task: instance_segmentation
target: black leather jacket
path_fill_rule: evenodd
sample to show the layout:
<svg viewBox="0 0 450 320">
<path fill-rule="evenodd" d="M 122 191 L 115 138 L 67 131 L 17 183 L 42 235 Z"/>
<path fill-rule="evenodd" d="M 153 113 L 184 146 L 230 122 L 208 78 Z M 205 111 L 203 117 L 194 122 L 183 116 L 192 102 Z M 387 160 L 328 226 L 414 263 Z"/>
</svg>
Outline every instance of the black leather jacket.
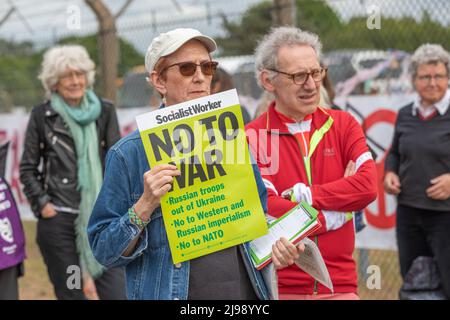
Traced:
<svg viewBox="0 0 450 320">
<path fill-rule="evenodd" d="M 77 189 L 77 159 L 75 145 L 70 133 L 65 126 L 62 118 L 51 106 L 50 101 L 46 101 L 32 109 L 26 132 L 23 152 L 20 164 L 20 180 L 23 185 L 23 190 L 30 204 L 34 214 L 39 217 L 44 206 L 49 202 L 57 206 L 78 209 L 80 201 L 80 193 Z M 120 134 L 116 112 L 112 103 L 101 99 L 102 113 L 96 121 L 99 144 L 99 153 L 103 168 L 106 154 L 109 148 L 120 139 Z"/>
</svg>

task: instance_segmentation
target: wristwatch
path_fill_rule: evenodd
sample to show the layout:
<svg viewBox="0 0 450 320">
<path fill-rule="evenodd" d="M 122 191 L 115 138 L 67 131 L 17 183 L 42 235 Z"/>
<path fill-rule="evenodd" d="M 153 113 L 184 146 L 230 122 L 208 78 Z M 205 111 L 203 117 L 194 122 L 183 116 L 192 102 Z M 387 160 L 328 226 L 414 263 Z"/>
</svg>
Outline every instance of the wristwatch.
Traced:
<svg viewBox="0 0 450 320">
<path fill-rule="evenodd" d="M 285 190 L 281 193 L 281 196 L 286 199 L 291 201 L 296 202 L 296 198 L 295 197 L 293 188 L 289 188 Z"/>
</svg>

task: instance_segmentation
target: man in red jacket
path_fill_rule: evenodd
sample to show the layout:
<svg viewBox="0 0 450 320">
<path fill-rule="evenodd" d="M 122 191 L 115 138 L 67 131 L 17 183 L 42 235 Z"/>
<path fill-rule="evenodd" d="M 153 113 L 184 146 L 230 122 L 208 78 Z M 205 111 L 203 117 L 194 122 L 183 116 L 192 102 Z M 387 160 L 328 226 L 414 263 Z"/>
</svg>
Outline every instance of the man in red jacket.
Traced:
<svg viewBox="0 0 450 320">
<path fill-rule="evenodd" d="M 294 265 L 282 270 L 278 271 L 280 298 L 291 299 L 325 298 L 340 299 L 357 299 L 357 281 L 356 264 L 352 257 L 355 239 L 354 225 L 351 221 L 351 212 L 363 209 L 377 197 L 375 164 L 369 151 L 361 128 L 354 118 L 347 113 L 335 110 L 326 110 L 318 106 L 321 82 L 326 72 L 319 64 L 321 45 L 317 35 L 291 27 L 281 27 L 272 30 L 258 45 L 255 55 L 258 81 L 265 90 L 274 94 L 275 98 L 266 112 L 246 126 L 246 130 L 250 146 L 259 167 L 268 192 L 268 214 L 278 218 L 302 200 L 307 202 L 319 211 L 319 218 L 323 226 L 310 237 L 318 246 L 330 273 L 334 289 L 334 294 L 327 288 L 318 283 L 310 276 Z M 349 170 L 355 174 L 349 175 Z"/>
</svg>

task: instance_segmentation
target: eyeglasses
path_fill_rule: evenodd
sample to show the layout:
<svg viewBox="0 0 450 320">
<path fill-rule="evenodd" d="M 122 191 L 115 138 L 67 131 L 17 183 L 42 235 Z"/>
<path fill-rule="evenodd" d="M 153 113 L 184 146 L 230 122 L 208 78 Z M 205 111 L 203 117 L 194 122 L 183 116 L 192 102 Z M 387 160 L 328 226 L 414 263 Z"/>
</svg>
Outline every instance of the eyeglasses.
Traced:
<svg viewBox="0 0 450 320">
<path fill-rule="evenodd" d="M 315 69 L 309 72 L 303 72 L 293 73 L 295 74 L 288 73 L 274 69 L 268 69 L 268 70 L 282 74 L 290 77 L 294 83 L 298 85 L 302 85 L 305 84 L 309 77 L 310 76 L 311 76 L 314 82 L 320 82 L 325 76 L 327 69 L 325 68 L 321 68 L 319 69 Z"/>
<path fill-rule="evenodd" d="M 160 74 L 161 74 L 168 69 L 174 66 L 178 66 L 179 70 L 179 71 L 182 75 L 187 77 L 189 76 L 193 76 L 197 70 L 197 66 L 200 66 L 201 71 L 204 75 L 209 76 L 213 75 L 218 66 L 218 62 L 214 61 L 206 61 L 199 64 L 197 64 L 193 62 L 182 62 L 173 64 L 166 67 L 161 70 Z"/>
<path fill-rule="evenodd" d="M 66 73 L 62 74 L 59 78 L 61 80 L 73 79 L 74 76 L 76 79 L 80 79 L 85 77 L 86 73 L 83 71 L 73 71 Z"/>
<path fill-rule="evenodd" d="M 448 79 L 448 75 L 445 75 L 439 74 L 434 76 L 428 75 L 417 76 L 417 79 L 422 82 L 426 83 L 430 83 L 432 79 L 435 79 L 436 82 L 439 82 Z"/>
</svg>

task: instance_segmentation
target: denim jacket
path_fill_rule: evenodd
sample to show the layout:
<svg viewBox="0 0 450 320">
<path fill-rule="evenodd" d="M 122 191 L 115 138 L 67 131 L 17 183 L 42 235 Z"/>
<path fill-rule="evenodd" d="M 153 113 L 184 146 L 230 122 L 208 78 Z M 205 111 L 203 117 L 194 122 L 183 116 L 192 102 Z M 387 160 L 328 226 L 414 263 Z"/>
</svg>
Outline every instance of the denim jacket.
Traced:
<svg viewBox="0 0 450 320">
<path fill-rule="evenodd" d="M 142 299 L 183 300 L 188 298 L 189 274 L 190 266 L 188 261 L 174 265 L 172 259 L 160 206 L 151 214 L 151 220 L 141 234 L 141 238 L 132 254 L 127 257 L 122 255 L 131 242 L 139 233 L 139 228 L 130 222 L 127 211 L 141 196 L 143 192 L 143 174 L 150 169 L 139 132 L 135 131 L 115 144 L 107 154 L 104 182 L 93 210 L 88 227 L 89 241 L 94 255 L 99 262 L 107 268 L 125 266 L 127 286 L 127 295 L 129 299 Z M 261 273 L 254 268 L 248 252 L 248 243 L 239 246 L 250 280 L 259 299 L 266 300 L 270 298 Z M 266 202 L 267 198 L 266 190 L 256 164 L 252 165 L 263 209 L 267 212 Z"/>
</svg>

